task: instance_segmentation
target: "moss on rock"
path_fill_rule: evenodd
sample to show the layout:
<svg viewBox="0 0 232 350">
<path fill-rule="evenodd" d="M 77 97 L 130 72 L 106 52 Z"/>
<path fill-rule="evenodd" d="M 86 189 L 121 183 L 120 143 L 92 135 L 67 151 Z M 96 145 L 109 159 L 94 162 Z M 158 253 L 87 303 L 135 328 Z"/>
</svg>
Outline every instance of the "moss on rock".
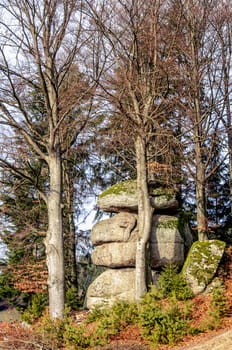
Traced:
<svg viewBox="0 0 232 350">
<path fill-rule="evenodd" d="M 127 180 L 116 184 L 108 188 L 99 195 L 97 203 L 100 209 L 109 212 L 119 212 L 121 209 L 136 212 L 138 209 L 137 180 Z M 156 210 L 161 211 L 177 212 L 179 204 L 176 198 L 176 191 L 171 189 L 163 188 L 158 188 L 154 189 L 150 188 L 149 191 L 150 196 L 151 204 Z"/>
<path fill-rule="evenodd" d="M 112 195 L 113 194 L 117 195 L 123 193 L 131 194 L 135 194 L 136 192 L 136 180 L 127 180 L 118 183 L 108 188 L 99 195 L 99 198 L 102 198 L 108 195 Z"/>
<path fill-rule="evenodd" d="M 183 267 L 182 272 L 188 283 L 193 290 L 194 294 L 197 294 L 203 291 L 213 278 L 217 270 L 219 264 L 224 252 L 225 247 L 225 243 L 221 241 L 217 240 L 209 240 L 211 241 L 200 242 L 198 241 L 193 243 Z"/>
<path fill-rule="evenodd" d="M 151 188 L 150 190 L 150 194 L 154 196 L 164 196 L 169 200 L 173 198 L 173 196 L 176 196 L 176 192 L 175 189 L 171 188 L 159 187 L 155 188 Z"/>
<path fill-rule="evenodd" d="M 165 216 L 167 217 L 162 216 L 162 220 L 158 221 L 157 224 L 157 228 L 170 229 L 178 229 L 179 227 L 179 218 L 177 217 L 169 216 L 171 217 Z"/>
</svg>

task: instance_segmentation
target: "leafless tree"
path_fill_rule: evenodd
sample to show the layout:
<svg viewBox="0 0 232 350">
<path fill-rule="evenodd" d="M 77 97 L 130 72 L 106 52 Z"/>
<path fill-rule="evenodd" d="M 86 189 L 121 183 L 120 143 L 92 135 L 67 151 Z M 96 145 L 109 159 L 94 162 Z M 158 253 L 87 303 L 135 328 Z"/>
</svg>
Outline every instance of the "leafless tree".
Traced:
<svg viewBox="0 0 232 350">
<path fill-rule="evenodd" d="M 168 1 L 146 0 L 127 1 L 122 0 L 118 1 L 104 1 L 101 7 L 92 5 L 92 11 L 98 31 L 104 34 L 105 49 L 108 54 L 108 61 L 112 64 L 101 85 L 104 95 L 112 109 L 112 116 L 124 126 L 119 130 L 133 141 L 135 153 L 137 174 L 138 218 L 139 239 L 137 244 L 136 257 L 136 300 L 147 290 L 147 249 L 149 242 L 153 211 L 150 202 L 148 183 L 148 163 L 157 160 L 156 154 L 150 154 L 149 149 L 156 149 L 150 145 L 157 141 L 162 133 L 163 149 L 169 143 L 173 135 L 164 126 L 172 108 L 172 89 L 169 79 L 170 72 L 175 70 L 175 63 L 171 54 L 175 37 L 175 31 L 172 33 L 168 32 L 165 19 L 168 8 Z"/>
<path fill-rule="evenodd" d="M 231 76 L 232 70 L 232 17 L 231 0 L 225 0 L 225 1 L 218 3 L 212 20 L 212 24 L 214 29 L 215 35 L 215 41 L 217 42 L 218 46 L 217 76 L 216 76 L 219 88 L 220 103 L 218 103 L 218 108 L 221 119 L 226 132 L 229 160 L 230 186 L 230 197 L 231 213 L 232 211 L 232 119 L 231 102 L 232 80 Z"/>
<path fill-rule="evenodd" d="M 220 119 L 217 110 L 217 105 L 219 102 L 219 90 L 218 81 L 216 78 L 217 72 L 218 54 L 217 43 L 213 32 L 213 28 L 211 23 L 217 2 L 211 0 L 204 2 L 192 0 L 186 1 L 179 1 L 175 2 L 175 8 L 179 15 L 175 21 L 179 28 L 179 38 L 177 48 L 179 52 L 180 75 L 182 76 L 183 90 L 179 89 L 179 101 L 180 113 L 182 113 L 181 122 L 181 128 L 186 137 L 182 139 L 186 146 L 185 156 L 187 156 L 187 165 L 191 175 L 194 179 L 196 190 L 197 225 L 198 239 L 201 241 L 207 240 L 208 225 L 206 199 L 206 187 L 207 181 L 215 170 L 210 167 L 218 140 L 219 123 Z M 189 154 L 194 154 L 191 162 Z"/>
<path fill-rule="evenodd" d="M 62 318 L 64 306 L 64 263 L 63 240 L 62 195 L 62 162 L 64 152 L 72 146 L 77 137 L 81 135 L 89 120 L 93 93 L 95 89 L 97 78 L 90 66 L 90 61 L 96 59 L 97 55 L 89 55 L 90 50 L 85 44 L 90 43 L 96 46 L 90 26 L 84 13 L 82 1 L 68 0 L 61 1 L 57 0 L 3 0 L 0 5 L 0 72 L 1 76 L 0 97 L 1 144 L 2 148 L 0 163 L 1 168 L 6 167 L 19 174 L 17 164 L 10 155 L 12 149 L 22 147 L 21 156 L 25 158 L 30 150 L 46 164 L 49 176 L 47 191 L 42 191 L 37 187 L 41 197 L 46 202 L 48 215 L 48 229 L 45 241 L 48 272 L 49 308 L 51 318 Z M 42 100 L 43 110 L 38 121 L 32 108 L 36 100 Z M 22 140 L 22 144 L 18 145 L 10 141 L 11 130 Z M 9 148 L 4 148 L 4 143 L 7 139 Z M 20 176 L 27 176 L 30 181 L 28 174 L 21 172 Z"/>
</svg>

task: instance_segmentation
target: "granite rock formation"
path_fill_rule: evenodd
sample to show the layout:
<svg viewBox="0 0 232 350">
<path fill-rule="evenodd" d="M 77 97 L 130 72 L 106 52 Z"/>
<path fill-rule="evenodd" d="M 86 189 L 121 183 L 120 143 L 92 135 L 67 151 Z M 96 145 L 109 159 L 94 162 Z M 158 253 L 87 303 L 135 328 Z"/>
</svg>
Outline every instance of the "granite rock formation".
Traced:
<svg viewBox="0 0 232 350">
<path fill-rule="evenodd" d="M 95 265 L 106 267 L 108 269 L 95 279 L 88 289 L 86 299 L 86 304 L 87 308 L 91 308 L 98 304 L 105 303 L 111 304 L 118 299 L 124 299 L 132 301 L 134 298 L 134 287 L 136 243 L 138 238 L 137 219 L 137 207 L 136 181 L 126 181 L 115 185 L 106 190 L 98 197 L 98 205 L 100 209 L 109 212 L 114 213 L 114 217 L 100 221 L 92 228 L 91 235 L 91 240 L 95 247 L 92 254 L 92 260 Z M 164 266 L 171 263 L 182 266 L 185 258 L 185 253 L 190 247 L 192 243 L 192 237 L 188 226 L 177 216 L 178 204 L 175 191 L 171 189 L 159 188 L 153 188 L 150 192 L 151 202 L 155 210 L 150 241 L 150 266 L 153 271 L 153 276 Z"/>
<path fill-rule="evenodd" d="M 199 242 L 201 241 L 194 242 L 189 252 L 183 267 L 182 269 L 182 273 L 185 279 L 195 295 L 196 295 L 204 291 L 211 281 L 212 281 L 222 257 L 223 256 L 226 244 L 219 240 L 208 240 L 210 241 Z"/>
</svg>

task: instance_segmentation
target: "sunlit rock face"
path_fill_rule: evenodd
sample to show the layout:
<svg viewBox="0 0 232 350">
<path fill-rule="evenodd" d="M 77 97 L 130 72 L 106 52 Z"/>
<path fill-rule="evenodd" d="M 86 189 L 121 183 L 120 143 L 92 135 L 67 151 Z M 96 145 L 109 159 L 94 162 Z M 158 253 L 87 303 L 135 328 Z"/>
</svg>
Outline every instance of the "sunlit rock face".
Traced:
<svg viewBox="0 0 232 350">
<path fill-rule="evenodd" d="M 111 268 L 118 268 L 135 267 L 136 242 L 114 242 L 112 243 L 104 244 L 95 248 L 92 254 L 92 260 L 95 265 L 103 266 Z"/>
<path fill-rule="evenodd" d="M 194 242 L 190 250 L 183 266 L 182 273 L 193 292 L 195 296 L 196 295 L 204 291 L 209 284 L 212 280 L 217 270 L 219 264 L 224 253 L 226 243 L 218 240 L 208 240 L 210 241 L 198 242 L 200 241 Z"/>
<path fill-rule="evenodd" d="M 106 305 L 109 306 L 115 302 L 119 300 L 134 301 L 135 277 L 135 269 L 125 268 L 127 269 L 108 269 L 95 279 L 88 289 L 86 299 L 86 306 L 89 310 L 93 308 L 97 305 L 102 306 Z"/>
<path fill-rule="evenodd" d="M 136 181 L 125 181 L 111 187 L 102 193 L 98 199 L 98 205 L 101 210 L 113 213 L 113 217 L 101 221 L 94 225 L 91 232 L 91 238 L 92 242 L 95 247 L 92 254 L 92 260 L 95 265 L 107 267 L 106 271 L 96 278 L 89 287 L 86 298 L 86 307 L 91 308 L 99 304 L 106 303 L 110 305 L 117 300 L 123 299 L 129 301 L 134 300 L 135 290 L 135 280 L 136 247 L 138 239 L 137 216 L 138 205 L 137 204 Z M 184 262 L 185 253 L 190 247 L 192 243 L 192 237 L 188 226 L 177 216 L 178 202 L 176 199 L 176 193 L 173 189 L 158 188 L 150 189 L 151 204 L 155 207 L 155 214 L 153 218 L 152 228 L 149 247 L 150 251 L 150 269 L 156 274 L 166 265 L 172 263 L 182 266 Z"/>
<path fill-rule="evenodd" d="M 118 212 L 127 211 L 136 212 L 138 207 L 137 200 L 136 181 L 131 180 L 127 181 L 124 181 L 120 183 L 114 185 L 109 188 L 102 193 L 98 198 L 97 204 L 100 209 L 107 212 Z"/>
<path fill-rule="evenodd" d="M 109 188 L 102 193 L 98 198 L 97 204 L 100 209 L 107 212 L 120 212 L 122 211 L 137 212 L 138 208 L 138 204 L 136 186 L 136 180 L 129 180 L 114 185 Z M 176 198 L 176 190 L 168 188 L 149 188 L 151 204 L 155 209 L 159 211 L 163 211 L 174 212 L 178 210 L 179 204 Z"/>
<path fill-rule="evenodd" d="M 136 241 L 138 232 L 136 227 L 137 223 L 137 215 L 131 213 L 125 212 L 121 212 L 116 215 L 108 219 L 100 221 L 94 225 L 91 231 L 91 239 L 92 243 L 96 246 L 107 243 L 114 242 L 121 242 Z"/>
<path fill-rule="evenodd" d="M 162 215 L 155 215 L 153 218 L 153 222 L 151 236 L 150 241 L 151 247 L 150 251 L 151 255 L 151 267 L 154 269 L 160 268 L 168 264 L 176 264 L 180 266 L 184 263 L 184 237 L 182 237 L 179 230 L 179 218 L 174 216 Z"/>
</svg>

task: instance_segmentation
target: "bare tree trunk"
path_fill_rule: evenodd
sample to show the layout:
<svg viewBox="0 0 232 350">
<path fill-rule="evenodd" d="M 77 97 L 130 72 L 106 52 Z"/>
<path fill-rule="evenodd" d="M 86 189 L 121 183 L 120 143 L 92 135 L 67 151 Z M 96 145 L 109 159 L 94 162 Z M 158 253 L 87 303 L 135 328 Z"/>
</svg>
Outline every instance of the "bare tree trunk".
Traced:
<svg viewBox="0 0 232 350">
<path fill-rule="evenodd" d="M 201 157 L 199 153 L 200 151 L 199 146 L 198 148 L 196 144 L 196 158 L 197 166 L 196 164 L 197 169 L 196 173 L 196 196 L 197 218 L 197 224 L 198 240 L 200 241 L 204 241 L 208 240 L 207 231 L 208 231 L 208 227 L 206 211 L 206 207 L 205 186 L 205 171 L 204 166 L 202 163 Z"/>
<path fill-rule="evenodd" d="M 147 258 L 148 260 L 147 254 L 148 248 L 151 229 L 152 219 L 153 210 L 150 203 L 147 180 L 146 153 L 146 149 L 144 140 L 138 135 L 135 145 L 136 150 L 137 172 L 137 184 L 138 206 L 138 220 L 139 238 L 137 243 L 136 256 L 136 287 L 135 285 L 136 300 L 139 300 L 143 294 L 147 291 L 147 276 L 148 270 Z"/>
<path fill-rule="evenodd" d="M 48 229 L 47 236 L 45 240 L 47 264 L 48 270 L 49 313 L 52 319 L 63 317 L 64 305 L 64 260 L 63 237 L 61 194 L 62 187 L 61 176 L 61 157 L 59 152 L 51 152 L 49 156 L 50 184 L 50 191 L 47 202 L 48 204 Z"/>
<path fill-rule="evenodd" d="M 230 198 L 230 211 L 232 215 L 232 127 L 231 125 L 228 129 L 227 133 L 228 137 L 228 141 L 229 155 L 229 180 Z"/>
<path fill-rule="evenodd" d="M 200 74 L 201 69 L 199 56 L 200 48 L 200 44 L 196 42 L 195 36 L 198 30 L 195 27 L 195 20 L 190 13 L 190 24 L 192 20 L 192 28 L 190 31 L 190 38 L 191 56 L 192 70 L 191 74 L 192 84 L 193 98 L 194 130 L 194 142 L 195 146 L 196 168 L 196 198 L 197 220 L 197 224 L 198 240 L 201 241 L 207 240 L 207 212 L 206 208 L 205 187 L 205 167 L 203 161 L 203 141 L 205 141 L 203 128 L 202 124 L 203 118 L 203 113 L 201 107 L 201 101 L 202 95 L 200 81 L 201 83 Z"/>
<path fill-rule="evenodd" d="M 74 221 L 72 212 L 69 212 L 68 215 L 68 226 L 69 224 L 67 236 L 68 241 L 67 243 L 65 261 L 67 265 L 66 267 L 67 271 L 66 274 L 68 279 L 69 285 L 77 287 L 77 269 L 76 250 L 75 229 Z"/>
<path fill-rule="evenodd" d="M 230 70 L 229 65 L 227 61 L 228 58 L 229 62 L 232 56 L 231 48 L 230 50 L 229 57 L 230 58 L 226 57 L 225 49 L 223 46 L 222 51 L 222 64 L 224 91 L 224 99 L 226 115 L 226 119 L 224 123 L 226 126 L 227 135 L 228 143 L 229 165 L 229 178 L 230 200 L 230 208 L 232 214 L 232 135 L 231 112 L 230 91 Z M 230 39 L 231 41 L 231 36 Z"/>
<path fill-rule="evenodd" d="M 77 276 L 77 272 L 76 249 L 76 234 L 74 220 L 74 216 L 73 212 L 74 212 L 73 206 L 74 200 L 73 195 L 74 197 L 74 185 L 72 177 L 71 178 L 67 164 L 63 164 L 63 175 L 64 183 L 63 200 L 65 201 L 64 206 L 63 212 L 64 240 L 64 250 L 65 270 L 66 286 L 66 290 L 71 286 L 77 287 L 78 283 Z"/>
</svg>

